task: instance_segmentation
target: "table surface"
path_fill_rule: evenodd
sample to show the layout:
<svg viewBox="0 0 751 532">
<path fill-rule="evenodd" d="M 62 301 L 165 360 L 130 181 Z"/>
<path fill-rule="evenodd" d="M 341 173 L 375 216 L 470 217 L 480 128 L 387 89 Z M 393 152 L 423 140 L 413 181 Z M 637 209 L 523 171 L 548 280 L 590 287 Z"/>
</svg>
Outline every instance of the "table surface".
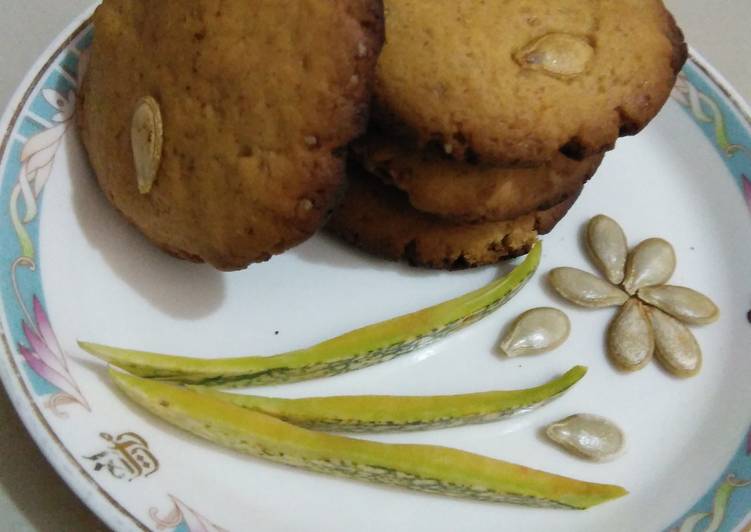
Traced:
<svg viewBox="0 0 751 532">
<path fill-rule="evenodd" d="M 0 426 L 4 427 L 0 442 L 0 531 L 26 531 L 31 530 L 56 531 L 105 530 L 104 526 L 75 496 L 47 463 L 30 438 L 20 422 L 4 392 L 0 388 Z M 747 0 L 664 0 L 686 32 L 689 42 L 698 50 L 732 83 L 744 98 L 751 102 L 751 39 L 746 38 L 747 25 L 751 18 L 751 2 Z M 0 106 L 4 107 L 29 67 L 61 30 L 78 14 L 94 2 L 90 0 L 0 0 L 0 39 L 6 48 L 0 51 Z"/>
</svg>

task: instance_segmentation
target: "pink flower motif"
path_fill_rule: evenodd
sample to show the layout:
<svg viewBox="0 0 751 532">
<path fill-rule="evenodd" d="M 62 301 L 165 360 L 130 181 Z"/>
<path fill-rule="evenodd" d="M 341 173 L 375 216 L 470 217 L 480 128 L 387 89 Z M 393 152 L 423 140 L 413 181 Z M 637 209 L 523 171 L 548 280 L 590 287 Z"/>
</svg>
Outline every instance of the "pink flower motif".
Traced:
<svg viewBox="0 0 751 532">
<path fill-rule="evenodd" d="M 163 530 L 183 528 L 189 532 L 228 532 L 227 530 L 214 524 L 205 517 L 188 506 L 176 497 L 169 495 L 173 505 L 173 509 L 166 517 L 160 517 L 158 508 L 151 508 L 148 513 L 157 524 L 157 530 Z"/>
<path fill-rule="evenodd" d="M 742 174 L 741 177 L 741 181 L 744 193 L 745 199 L 750 209 L 751 207 L 751 180 L 747 176 Z"/>
<path fill-rule="evenodd" d="M 33 300 L 34 317 L 36 322 L 36 329 L 31 325 L 23 321 L 22 326 L 29 347 L 18 344 L 19 351 L 29 366 L 35 373 L 60 390 L 60 392 L 73 401 L 90 410 L 88 403 L 81 393 L 68 369 L 65 356 L 53 331 L 48 318 L 40 302 L 35 296 Z"/>
</svg>

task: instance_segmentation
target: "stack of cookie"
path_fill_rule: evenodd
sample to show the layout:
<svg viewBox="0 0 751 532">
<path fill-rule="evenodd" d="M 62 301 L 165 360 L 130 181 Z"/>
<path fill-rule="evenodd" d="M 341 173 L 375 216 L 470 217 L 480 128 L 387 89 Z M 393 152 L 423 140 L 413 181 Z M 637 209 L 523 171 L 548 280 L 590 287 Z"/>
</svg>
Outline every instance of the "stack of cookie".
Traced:
<svg viewBox="0 0 751 532">
<path fill-rule="evenodd" d="M 427 267 L 454 269 L 485 265 L 526 253 L 539 236 L 551 230 L 573 205 L 586 182 L 596 173 L 606 151 L 612 149 L 619 136 L 636 134 L 657 114 L 667 100 L 688 52 L 681 32 L 660 0 L 562 0 L 552 1 L 386 0 L 386 43 L 377 66 L 373 118 L 369 131 L 351 150 L 350 189 L 327 227 L 345 240 L 379 256 Z"/>
<path fill-rule="evenodd" d="M 366 129 L 376 63 L 384 38 L 382 0 L 104 0 L 93 16 L 95 32 L 77 114 L 81 137 L 102 191 L 115 208 L 157 246 L 175 256 L 197 262 L 205 261 L 221 270 L 237 270 L 279 254 L 308 239 L 322 227 L 339 198 L 347 177 L 343 149 Z"/>
</svg>

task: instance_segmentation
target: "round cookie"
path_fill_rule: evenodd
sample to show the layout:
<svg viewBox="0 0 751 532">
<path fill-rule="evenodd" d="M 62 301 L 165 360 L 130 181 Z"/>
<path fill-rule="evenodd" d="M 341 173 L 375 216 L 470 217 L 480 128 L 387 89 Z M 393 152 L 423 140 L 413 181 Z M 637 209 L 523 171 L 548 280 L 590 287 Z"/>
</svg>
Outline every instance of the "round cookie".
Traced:
<svg viewBox="0 0 751 532">
<path fill-rule="evenodd" d="M 457 222 L 472 223 L 490 221 L 509 220 L 537 210 L 545 210 L 563 201 L 577 192 L 595 173 L 603 159 L 603 155 L 594 155 L 579 162 L 556 153 L 551 162 L 539 167 L 517 168 L 477 165 L 449 160 L 426 152 L 416 152 L 396 140 L 371 132 L 356 143 L 353 151 L 367 170 L 406 193 L 412 206 L 418 210 Z"/>
<path fill-rule="evenodd" d="M 349 188 L 342 203 L 329 221 L 327 229 L 344 240 L 370 253 L 392 260 L 406 259 L 411 265 L 440 269 L 456 270 L 492 264 L 528 253 L 540 234 L 548 234 L 565 215 L 578 197 L 578 193 L 562 203 L 548 210 L 531 213 L 510 221 L 492 222 L 481 224 L 456 224 L 418 211 L 411 206 L 402 192 L 384 184 L 377 178 L 360 169 L 353 168 Z"/>
<path fill-rule="evenodd" d="M 557 151 L 578 159 L 610 149 L 620 135 L 636 134 L 660 111 L 688 54 L 683 35 L 660 0 L 518 0 L 496 1 L 466 0 L 385 0 L 387 40 L 377 68 L 374 117 L 384 129 L 408 137 L 422 147 L 433 143 L 458 160 L 477 160 L 498 164 L 534 164 L 550 160 Z"/>
<path fill-rule="evenodd" d="M 383 8 L 381 0 L 285 0 L 263 1 L 231 0 L 105 0 L 94 15 L 95 35 L 81 97 L 78 117 L 82 138 L 101 188 L 114 206 L 152 241 L 175 256 L 209 263 L 222 270 L 242 269 L 252 262 L 263 261 L 309 238 L 326 220 L 341 193 L 345 176 L 344 147 L 366 127 L 375 65 L 383 40 Z M 130 136 L 136 124 L 142 128 L 139 164 Z M 139 185 L 139 178 L 155 168 L 155 181 Z M 152 158 L 143 164 L 144 153 Z"/>
</svg>

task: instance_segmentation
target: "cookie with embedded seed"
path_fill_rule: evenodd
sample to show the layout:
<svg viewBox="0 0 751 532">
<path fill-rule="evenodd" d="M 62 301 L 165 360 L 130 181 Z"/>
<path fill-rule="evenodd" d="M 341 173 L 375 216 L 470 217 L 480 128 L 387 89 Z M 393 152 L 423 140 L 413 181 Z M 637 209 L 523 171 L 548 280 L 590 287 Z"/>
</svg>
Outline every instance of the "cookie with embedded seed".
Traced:
<svg viewBox="0 0 751 532">
<path fill-rule="evenodd" d="M 94 15 L 95 36 L 80 101 L 79 122 L 82 138 L 101 188 L 115 207 L 153 242 L 178 257 L 207 262 L 222 270 L 239 269 L 282 252 L 308 238 L 323 224 L 340 194 L 345 175 L 343 148 L 364 129 L 367 121 L 376 60 L 383 42 L 383 8 L 381 0 L 286 0 L 264 1 L 230 0 L 105 0 Z"/>
<path fill-rule="evenodd" d="M 352 165 L 350 185 L 343 201 L 327 224 L 327 229 L 344 240 L 370 253 L 392 260 L 407 260 L 411 265 L 441 269 L 456 270 L 492 264 L 527 253 L 541 234 L 549 233 L 565 215 L 578 197 L 578 193 L 564 202 L 545 211 L 538 211 L 512 220 L 479 224 L 457 224 L 416 210 L 409 203 L 404 193 L 383 183 L 376 177 Z"/>
<path fill-rule="evenodd" d="M 677 75 L 688 54 L 682 33 L 660 0 L 560 0 L 550 1 L 528 0 L 488 1 L 472 0 L 385 0 L 388 41 L 378 63 L 375 118 L 387 131 L 397 131 L 422 146 L 434 144 L 455 158 L 505 164 L 548 162 L 557 151 L 579 159 L 611 148 L 619 135 L 635 134 L 657 114 L 669 96 Z"/>
<path fill-rule="evenodd" d="M 433 153 L 416 151 L 396 140 L 371 131 L 354 145 L 353 152 L 365 168 L 388 184 L 395 186 L 406 193 L 412 206 L 421 211 L 458 222 L 471 223 L 512 219 L 534 211 L 548 209 L 577 193 L 594 174 L 602 161 L 603 155 L 595 155 L 578 162 L 559 154 L 554 155 L 552 161 L 541 166 L 525 168 L 493 166 L 452 161 Z"/>
</svg>

